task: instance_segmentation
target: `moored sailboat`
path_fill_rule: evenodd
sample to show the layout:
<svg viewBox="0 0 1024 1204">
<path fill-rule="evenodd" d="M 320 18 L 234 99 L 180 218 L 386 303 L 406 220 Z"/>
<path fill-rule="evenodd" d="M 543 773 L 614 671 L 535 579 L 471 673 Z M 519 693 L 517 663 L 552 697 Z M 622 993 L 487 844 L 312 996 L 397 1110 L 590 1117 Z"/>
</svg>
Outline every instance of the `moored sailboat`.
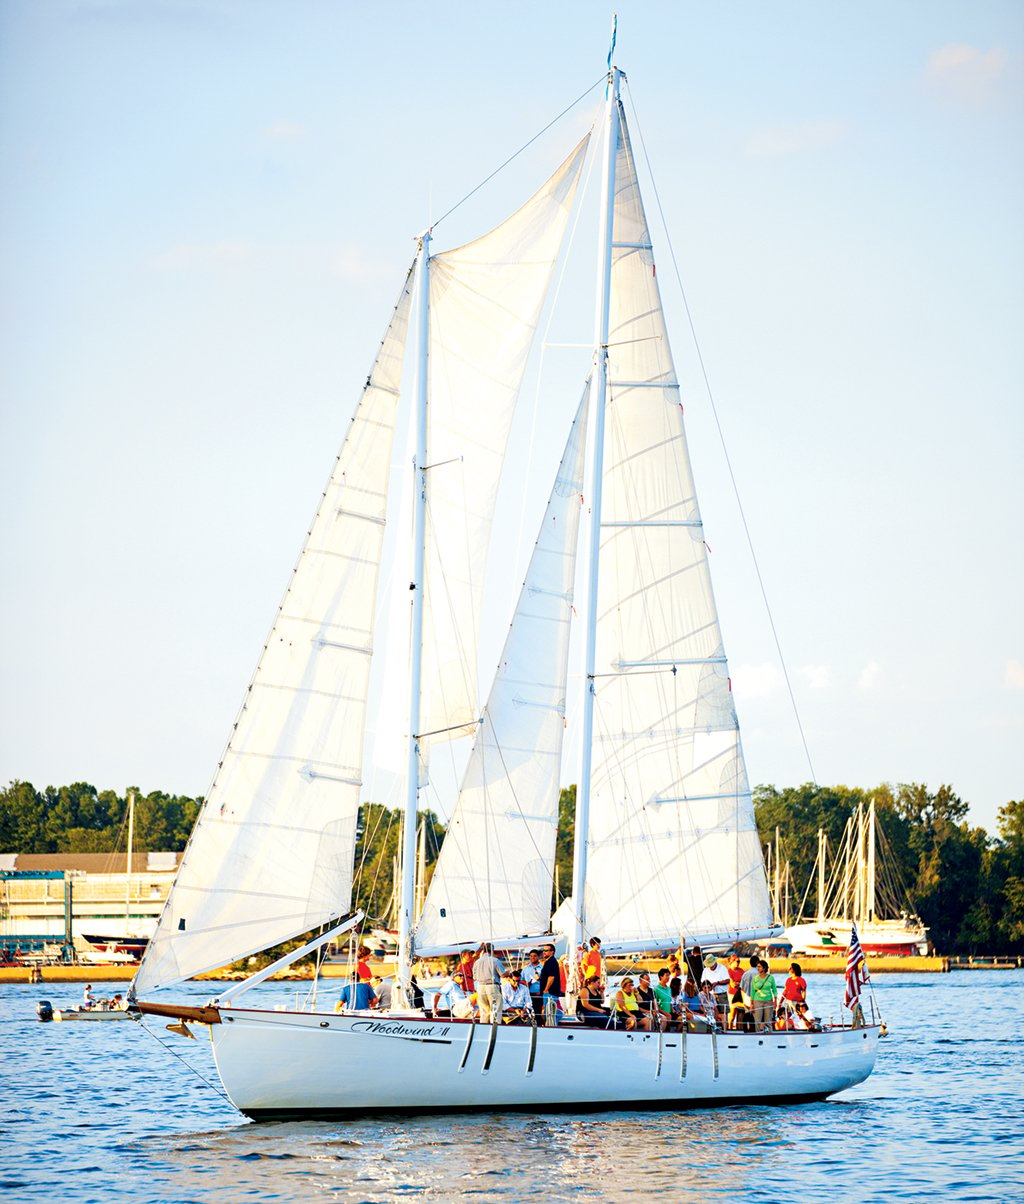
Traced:
<svg viewBox="0 0 1024 1204">
<path fill-rule="evenodd" d="M 769 935 L 773 922 L 683 426 L 682 411 L 616 67 L 611 67 L 599 120 L 601 208 L 592 368 L 574 416 L 487 702 L 474 698 L 481 592 L 498 482 L 519 386 L 571 211 L 591 136 L 578 145 L 543 187 L 505 223 L 465 246 L 433 255 L 433 229 L 424 233 L 349 431 L 134 988 L 141 1011 L 207 1024 L 224 1087 L 237 1108 L 254 1117 L 487 1108 L 661 1107 L 822 1097 L 866 1078 L 875 1060 L 877 1026 L 812 1032 L 704 1033 L 597 1030 L 572 1022 L 546 1027 L 435 1020 L 413 1006 L 413 961 L 489 942 L 508 952 L 551 938 L 550 905 L 574 615 L 581 614 L 583 661 L 573 888 L 560 938 L 571 953 L 599 933 L 609 954 L 693 943 L 722 946 Z M 239 998 L 276 968 L 359 924 L 349 910 L 390 464 L 407 345 L 412 360 L 414 460 L 405 816 L 394 1007 L 388 1014 L 246 1008 Z M 416 812 L 433 749 L 466 734 L 474 741 L 438 863 L 418 916 L 414 896 Z M 316 928 L 328 931 L 202 1007 L 152 1002 L 151 993 Z M 576 591 L 577 547 L 582 547 L 582 590 Z"/>
</svg>

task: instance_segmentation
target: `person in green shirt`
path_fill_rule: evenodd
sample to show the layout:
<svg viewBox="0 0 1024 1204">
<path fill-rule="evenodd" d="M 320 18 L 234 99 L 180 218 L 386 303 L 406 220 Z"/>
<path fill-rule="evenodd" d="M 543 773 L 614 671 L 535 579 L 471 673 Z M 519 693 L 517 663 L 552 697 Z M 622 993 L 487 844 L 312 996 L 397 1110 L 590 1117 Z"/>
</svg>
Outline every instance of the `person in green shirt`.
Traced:
<svg viewBox="0 0 1024 1204">
<path fill-rule="evenodd" d="M 656 1009 L 656 1019 L 662 1031 L 668 1031 L 673 1020 L 672 1009 L 672 996 L 669 984 L 670 976 L 670 971 L 668 967 L 658 970 L 658 983 L 652 987 Z"/>
<path fill-rule="evenodd" d="M 762 960 L 758 964 L 756 972 L 750 980 L 750 995 L 756 1030 L 760 1032 L 769 1031 L 774 1025 L 775 1003 L 778 993 L 776 982 L 770 971 L 768 963 Z"/>
</svg>

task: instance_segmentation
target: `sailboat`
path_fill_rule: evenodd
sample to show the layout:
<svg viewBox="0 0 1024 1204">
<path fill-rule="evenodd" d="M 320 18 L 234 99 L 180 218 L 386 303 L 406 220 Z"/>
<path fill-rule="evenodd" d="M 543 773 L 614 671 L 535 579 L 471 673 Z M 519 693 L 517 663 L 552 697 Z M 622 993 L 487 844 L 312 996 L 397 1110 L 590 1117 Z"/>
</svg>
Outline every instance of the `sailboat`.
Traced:
<svg viewBox="0 0 1024 1204">
<path fill-rule="evenodd" d="M 611 57 L 597 123 L 541 188 L 507 220 L 471 243 L 434 254 L 434 228 L 423 233 L 337 461 L 132 992 L 141 1012 L 207 1026 L 225 1092 L 241 1112 L 256 1119 L 448 1110 L 667 1107 L 824 1098 L 866 1078 L 875 1062 L 878 1025 L 811 1033 L 644 1033 L 585 1028 L 570 1016 L 552 1026 L 440 1021 L 412 1005 L 414 964 L 490 941 L 505 957 L 548 940 L 573 956 L 596 934 L 607 956 L 695 943 L 723 948 L 775 932 L 688 453 L 682 410 L 621 91 L 622 74 Z M 408 663 L 402 880 L 396 974 L 390 1012 L 338 1013 L 316 1003 L 281 1011 L 246 1003 L 245 993 L 283 967 L 361 924 L 349 905 L 373 661 L 381 563 L 388 512 L 389 467 L 405 375 L 411 376 L 412 496 Z M 592 365 L 573 415 L 566 406 L 566 441 L 485 706 L 474 698 L 482 583 L 509 423 L 592 140 L 601 189 Z M 467 734 L 474 742 L 420 916 L 415 909 L 416 814 L 437 748 Z M 577 776 L 573 885 L 555 933 L 550 912 L 560 783 L 568 753 L 570 631 L 579 624 L 581 657 Z M 319 935 L 201 1006 L 159 1002 L 158 991 L 321 927 Z"/>
<path fill-rule="evenodd" d="M 882 887 L 878 853 L 879 839 L 883 834 L 877 815 L 875 801 L 872 797 L 867 808 L 861 802 L 848 820 L 837 854 L 832 863 L 832 874 L 828 875 L 828 842 L 823 829 L 818 832 L 817 875 L 817 913 L 812 919 L 787 927 L 783 936 L 797 956 L 819 956 L 846 950 L 855 924 L 863 952 L 877 956 L 927 956 L 929 949 L 928 930 L 913 911 L 905 890 L 888 881 Z"/>
<path fill-rule="evenodd" d="M 133 790 L 128 791 L 125 892 L 124 931 L 122 935 L 102 934 L 94 931 L 83 933 L 76 953 L 78 961 L 93 964 L 133 964 L 139 962 L 150 938 L 133 930 L 131 907 L 133 880 L 132 874 L 135 809 L 135 795 Z"/>
</svg>

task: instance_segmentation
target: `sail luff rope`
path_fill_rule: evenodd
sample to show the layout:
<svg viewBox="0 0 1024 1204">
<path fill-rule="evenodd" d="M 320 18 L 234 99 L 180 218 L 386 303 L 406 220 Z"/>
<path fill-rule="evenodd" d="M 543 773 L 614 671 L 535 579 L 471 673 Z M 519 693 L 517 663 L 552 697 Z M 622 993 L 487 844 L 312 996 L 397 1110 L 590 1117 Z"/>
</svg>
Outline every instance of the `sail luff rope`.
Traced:
<svg viewBox="0 0 1024 1204">
<path fill-rule="evenodd" d="M 432 231 L 495 177 L 582 101 L 596 88 L 605 82 L 606 77 L 602 75 L 601 79 L 592 84 L 575 100 L 493 171 L 452 207 L 432 222 L 428 228 Z"/>
<path fill-rule="evenodd" d="M 752 562 L 769 623 L 812 781 L 817 786 L 817 779 L 791 681 L 754 546 L 712 390 L 671 238 L 644 140 L 635 103 L 627 81 L 626 85 L 636 122 L 637 131 L 653 190 L 669 253 L 672 263 L 713 417 L 720 441 L 734 495 Z"/>
</svg>

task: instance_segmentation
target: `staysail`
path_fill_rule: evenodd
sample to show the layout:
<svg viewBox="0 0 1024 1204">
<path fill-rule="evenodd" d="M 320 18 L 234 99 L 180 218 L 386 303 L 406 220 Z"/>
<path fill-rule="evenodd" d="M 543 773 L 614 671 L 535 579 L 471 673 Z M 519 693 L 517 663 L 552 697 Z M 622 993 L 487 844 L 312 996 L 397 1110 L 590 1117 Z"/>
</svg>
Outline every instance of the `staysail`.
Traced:
<svg viewBox="0 0 1024 1204">
<path fill-rule="evenodd" d="M 642 946 L 677 942 L 682 934 L 734 934 L 771 929 L 772 917 L 684 431 L 682 406 L 661 305 L 649 235 L 624 116 L 620 106 L 621 137 L 617 157 L 612 242 L 612 275 L 597 605 L 593 752 L 583 916 L 586 932 L 599 934 L 607 946 Z"/>
<path fill-rule="evenodd" d="M 429 338 L 428 483 L 423 669 L 424 695 L 421 707 L 421 753 L 432 742 L 470 733 L 479 716 L 477 685 L 480 612 L 492 518 L 511 420 L 538 322 L 567 225 L 590 135 L 583 139 L 542 188 L 505 222 L 478 240 L 430 258 Z"/>
<path fill-rule="evenodd" d="M 549 923 L 557 821 L 569 643 L 584 458 L 588 384 L 562 458 L 457 801 L 414 937 L 414 950 L 423 957 L 469 942 L 544 933 Z"/>
<path fill-rule="evenodd" d="M 135 981 L 135 991 L 153 990 L 219 967 L 307 931 L 347 911 L 351 893 L 375 607 L 386 512 L 389 470 L 412 292 L 410 271 L 230 738 L 226 752 L 192 834 L 173 887 Z"/>
</svg>

